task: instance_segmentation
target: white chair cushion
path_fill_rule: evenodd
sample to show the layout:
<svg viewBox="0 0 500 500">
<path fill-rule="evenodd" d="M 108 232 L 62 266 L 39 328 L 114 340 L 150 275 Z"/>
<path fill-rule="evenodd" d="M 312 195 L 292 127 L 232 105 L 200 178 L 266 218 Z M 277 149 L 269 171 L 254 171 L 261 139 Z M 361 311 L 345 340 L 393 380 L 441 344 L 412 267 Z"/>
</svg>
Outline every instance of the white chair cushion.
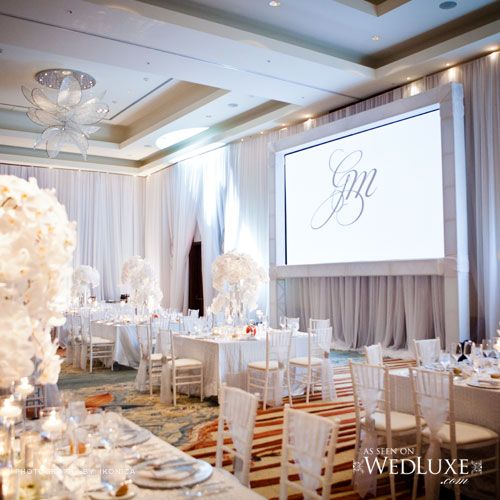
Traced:
<svg viewBox="0 0 500 500">
<path fill-rule="evenodd" d="M 261 370 L 266 370 L 266 361 L 254 361 L 256 362 L 252 362 L 248 363 L 248 368 L 251 368 Z M 272 370 L 277 370 L 279 367 L 278 361 L 273 360 L 269 360 L 269 369 Z"/>
<path fill-rule="evenodd" d="M 175 364 L 176 368 L 180 368 L 195 367 L 201 367 L 203 363 L 199 361 L 194 359 L 186 358 L 178 358 L 180 359 L 175 359 Z M 172 361 L 168 361 L 168 365 L 172 366 Z"/>
<path fill-rule="evenodd" d="M 92 336 L 92 344 L 113 344 L 114 342 L 114 341 L 100 337 Z"/>
<path fill-rule="evenodd" d="M 301 357 L 293 358 L 289 360 L 289 364 L 292 364 L 302 366 L 308 366 L 309 361 L 307 356 L 305 357 Z M 313 357 L 311 357 L 311 364 L 312 366 L 317 365 L 321 365 L 323 361 L 319 358 Z"/>
<path fill-rule="evenodd" d="M 416 428 L 416 420 L 414 415 L 399 412 L 395 411 L 391 411 L 391 427 L 392 431 L 399 432 L 410 430 Z M 381 412 L 374 412 L 373 417 L 375 424 L 375 430 L 386 431 L 386 426 L 385 413 Z M 362 420 L 364 421 L 364 417 Z"/>
<path fill-rule="evenodd" d="M 464 445 L 472 443 L 492 440 L 498 438 L 498 434 L 490 429 L 473 424 L 456 421 L 456 440 L 458 445 Z M 450 443 L 450 428 L 449 424 L 445 424 L 439 431 L 438 435 L 443 443 Z M 422 432 L 423 436 L 430 437 L 430 432 L 429 428 L 425 428 Z"/>
<path fill-rule="evenodd" d="M 163 356 L 162 353 L 153 353 L 151 356 L 151 360 L 154 361 L 162 361 Z"/>
</svg>

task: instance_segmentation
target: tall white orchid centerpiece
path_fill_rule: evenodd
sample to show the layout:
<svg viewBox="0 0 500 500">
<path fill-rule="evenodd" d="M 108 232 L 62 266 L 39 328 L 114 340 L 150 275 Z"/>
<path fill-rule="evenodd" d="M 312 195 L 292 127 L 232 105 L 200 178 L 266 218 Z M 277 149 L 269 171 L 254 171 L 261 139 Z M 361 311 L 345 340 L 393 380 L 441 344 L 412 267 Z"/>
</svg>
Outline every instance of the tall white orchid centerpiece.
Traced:
<svg viewBox="0 0 500 500">
<path fill-rule="evenodd" d="M 35 179 L 26 181 L 15 176 L 0 176 L 0 386 L 6 387 L 21 379 L 32 375 L 37 361 L 37 381 L 42 384 L 55 384 L 58 379 L 61 361 L 57 353 L 57 344 L 51 341 L 50 329 L 65 322 L 64 312 L 69 305 L 72 271 L 72 259 L 76 238 L 75 223 L 69 222 L 64 206 L 59 203 L 53 190 L 40 189 Z"/>
<path fill-rule="evenodd" d="M 129 301 L 133 305 L 137 308 L 145 308 L 149 312 L 159 308 L 163 295 L 159 286 L 158 279 L 152 265 L 149 261 L 138 256 L 133 256 L 124 263 L 122 268 L 121 279 L 123 285 L 128 285 L 131 291 Z"/>
<path fill-rule="evenodd" d="M 74 301 L 78 301 L 80 305 L 84 305 L 87 303 L 91 290 L 99 286 L 100 282 L 100 274 L 98 270 L 88 265 L 80 265 L 75 268 L 73 275 L 72 297 Z"/>
<path fill-rule="evenodd" d="M 212 303 L 211 308 L 214 313 L 225 311 L 227 316 L 233 320 L 237 318 L 243 322 L 245 313 L 257 309 L 258 290 L 260 284 L 268 281 L 268 275 L 264 268 L 257 263 L 250 255 L 233 251 L 223 254 L 216 258 L 212 266 L 213 288 L 219 291 Z"/>
</svg>

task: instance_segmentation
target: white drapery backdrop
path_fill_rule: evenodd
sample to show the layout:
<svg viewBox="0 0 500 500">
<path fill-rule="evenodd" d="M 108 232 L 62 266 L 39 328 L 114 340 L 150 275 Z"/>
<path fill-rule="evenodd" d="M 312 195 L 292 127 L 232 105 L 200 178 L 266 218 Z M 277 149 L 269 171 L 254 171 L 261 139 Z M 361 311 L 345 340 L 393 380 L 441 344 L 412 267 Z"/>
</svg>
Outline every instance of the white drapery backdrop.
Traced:
<svg viewBox="0 0 500 500">
<path fill-rule="evenodd" d="M 56 189 L 57 198 L 66 207 L 69 219 L 77 222 L 77 245 L 74 256 L 74 266 L 82 264 L 90 265 L 98 269 L 101 275 L 101 285 L 93 290 L 98 299 L 118 299 L 120 295 L 119 283 L 122 264 L 129 256 L 144 254 L 144 202 L 144 179 L 131 176 L 85 171 L 43 168 L 39 167 L 0 164 L 0 175 L 14 175 L 26 179 L 32 177 L 36 178 L 40 187 Z"/>
<path fill-rule="evenodd" d="M 57 187 L 59 199 L 67 206 L 70 216 L 79 223 L 80 239 L 75 261 L 96 266 L 103 277 L 102 295 L 107 298 L 116 297 L 121 264 L 130 255 L 141 254 L 152 260 L 159 273 L 166 307 L 187 308 L 187 268 L 189 252 L 196 226 L 200 229 L 203 257 L 203 280 L 205 307 L 210 304 L 212 293 L 210 268 L 214 258 L 223 251 L 236 250 L 249 253 L 264 265 L 268 264 L 269 209 L 268 204 L 268 145 L 280 138 L 400 99 L 451 81 L 464 84 L 468 199 L 469 261 L 471 268 L 471 337 L 494 336 L 500 315 L 499 270 L 497 254 L 500 247 L 500 184 L 498 170 L 500 163 L 500 78 L 499 57 L 496 53 L 428 77 L 302 124 L 250 138 L 175 165 L 144 179 L 107 174 L 0 165 L 0 173 L 11 173 L 24 177 L 35 176 L 43 187 Z M 443 335 L 443 283 L 440 277 L 409 277 L 311 278 L 287 280 L 285 287 L 288 316 L 301 316 L 303 329 L 309 317 L 331 317 L 336 340 L 349 348 L 380 341 L 386 346 L 402 347 L 414 338 L 429 338 Z M 267 290 L 264 286 L 259 303 L 265 309 Z"/>
<path fill-rule="evenodd" d="M 224 236 L 224 217 L 226 170 L 226 149 L 219 149 L 199 157 L 188 160 L 149 176 L 146 185 L 145 257 L 152 261 L 161 278 L 161 284 L 164 294 L 163 305 L 185 311 L 188 306 L 188 274 L 189 254 L 197 226 L 200 232 L 202 241 L 202 267 L 204 300 L 205 308 L 210 305 L 213 295 L 211 275 L 211 264 L 222 251 L 222 244 Z"/>
</svg>

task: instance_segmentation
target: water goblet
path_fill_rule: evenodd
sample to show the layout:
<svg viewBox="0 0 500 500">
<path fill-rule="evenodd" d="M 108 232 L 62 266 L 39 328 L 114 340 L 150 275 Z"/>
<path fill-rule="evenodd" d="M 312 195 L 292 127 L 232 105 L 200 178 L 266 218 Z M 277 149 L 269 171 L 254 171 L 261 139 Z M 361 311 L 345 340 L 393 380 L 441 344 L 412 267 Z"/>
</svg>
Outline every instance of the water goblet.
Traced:
<svg viewBox="0 0 500 500">
<path fill-rule="evenodd" d="M 118 450 L 113 450 L 107 452 L 103 457 L 101 463 L 101 483 L 110 495 L 110 496 L 114 496 L 121 484 L 126 480 L 127 474 L 127 467 L 123 456 Z"/>
</svg>

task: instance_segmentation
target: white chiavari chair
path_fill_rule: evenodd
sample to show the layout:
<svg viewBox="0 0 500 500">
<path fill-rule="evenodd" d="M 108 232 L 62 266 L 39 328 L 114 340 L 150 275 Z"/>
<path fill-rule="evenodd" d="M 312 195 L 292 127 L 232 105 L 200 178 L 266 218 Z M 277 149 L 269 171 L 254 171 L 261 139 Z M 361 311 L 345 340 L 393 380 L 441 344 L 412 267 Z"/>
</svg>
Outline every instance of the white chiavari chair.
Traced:
<svg viewBox="0 0 500 500">
<path fill-rule="evenodd" d="M 216 468 L 223 469 L 223 454 L 227 453 L 232 457 L 234 474 L 244 486 L 249 487 L 249 476 L 251 461 L 251 454 L 258 401 L 258 397 L 238 388 L 229 387 L 222 385 L 219 395 L 219 403 L 220 407 L 218 425 L 216 455 Z M 226 444 L 230 439 L 232 446 Z"/>
<path fill-rule="evenodd" d="M 203 401 L 203 363 L 199 360 L 188 358 L 176 358 L 173 337 L 174 335 L 172 331 L 167 332 L 160 330 L 159 335 L 161 339 L 162 352 L 170 352 L 170 357 L 163 356 L 162 362 L 163 362 L 161 379 L 162 391 L 168 391 L 172 389 L 173 395 L 173 405 L 176 406 L 177 396 L 177 389 L 180 387 L 187 387 L 189 395 L 191 386 L 199 386 L 200 390 L 200 400 Z M 165 388 L 164 384 L 169 384 Z"/>
<path fill-rule="evenodd" d="M 378 343 L 373 345 L 364 347 L 364 352 L 367 364 L 374 365 L 378 365 L 383 366 L 383 357 L 381 344 Z"/>
<path fill-rule="evenodd" d="M 429 366 L 434 363 L 438 363 L 440 359 L 441 345 L 439 338 L 432 339 L 414 340 L 414 346 L 417 364 L 417 366 Z"/>
<path fill-rule="evenodd" d="M 153 393 L 153 387 L 161 385 L 162 355 L 159 344 L 158 322 L 153 325 L 152 323 L 141 323 L 136 326 L 137 332 L 137 336 L 140 352 L 140 361 L 136 379 L 136 387 L 140 392 L 144 392 L 148 386 L 151 396 Z"/>
<path fill-rule="evenodd" d="M 333 467 L 339 424 L 337 420 L 322 417 L 298 410 L 292 409 L 285 404 L 284 413 L 283 438 L 282 442 L 279 499 L 284 500 L 288 498 L 288 488 L 292 488 L 300 491 L 306 499 L 316 499 L 325 500 L 330 498 L 331 487 L 333 480 Z M 290 467 L 299 471 L 300 482 L 293 482 L 288 479 Z M 317 493 L 317 488 L 321 488 L 321 495 Z"/>
<path fill-rule="evenodd" d="M 429 444 L 424 460 L 438 460 L 441 456 L 441 449 L 447 450 L 454 464 L 465 457 L 463 451 L 458 457 L 458 450 L 481 450 L 481 458 L 482 468 L 480 472 L 469 471 L 467 476 L 468 480 L 479 476 L 494 475 L 496 484 L 495 498 L 500 498 L 500 458 L 499 435 L 491 429 L 470 423 L 457 421 L 455 415 L 455 392 L 452 372 L 442 372 L 420 368 L 411 368 L 410 373 L 417 420 L 417 454 L 420 455 L 422 448 L 422 441 Z M 431 474 L 425 474 L 425 484 L 426 498 L 437 498 L 439 491 L 440 484 L 445 477 L 452 484 L 456 500 L 460 500 L 460 476 L 449 474 L 447 470 L 442 476 Z M 412 497 L 416 498 L 419 474 L 415 474 Z M 489 448 L 495 451 L 489 457 L 487 452 Z M 452 470 L 457 473 L 457 466 Z"/>
<path fill-rule="evenodd" d="M 350 360 L 350 369 L 352 380 L 356 422 L 355 460 L 363 463 L 364 457 L 376 461 L 377 457 L 398 460 L 402 458 L 409 459 L 414 457 L 403 453 L 398 455 L 398 451 L 403 448 L 407 450 L 413 446 L 408 440 L 413 441 L 417 431 L 416 416 L 392 410 L 390 379 L 388 367 L 363 363 L 355 363 Z M 356 473 L 353 477 L 354 488 L 362 498 L 369 493 L 376 494 L 377 479 L 388 475 L 390 481 L 391 499 L 396 499 L 395 476 L 386 472 L 377 476 L 377 467 L 372 474 L 366 471 Z M 373 449 L 386 450 L 391 450 L 391 455 L 367 453 L 364 451 Z M 397 445 L 404 442 L 404 447 Z"/>
<path fill-rule="evenodd" d="M 288 386 L 290 386 L 289 380 L 288 365 L 290 354 L 291 342 L 292 334 L 291 330 L 282 330 L 268 329 L 266 332 L 266 359 L 262 361 L 256 361 L 248 363 L 247 368 L 247 391 L 253 393 L 255 389 L 262 397 L 264 411 L 268 402 L 269 389 L 272 388 L 273 397 L 273 401 L 282 404 L 282 389 L 283 385 L 280 380 L 282 373 L 287 377 Z M 276 390 L 280 390 L 280 396 L 275 394 Z M 289 394 L 290 403 L 291 401 L 291 395 Z"/>
<path fill-rule="evenodd" d="M 331 326 L 330 321 L 330 319 L 316 319 L 310 318 L 309 321 L 309 328 L 310 330 L 314 330 L 323 328 L 327 328 Z"/>
<path fill-rule="evenodd" d="M 314 392 L 316 384 L 321 383 L 322 389 L 328 384 L 333 384 L 333 373 L 332 380 L 326 380 L 326 376 L 330 377 L 328 370 L 325 370 L 325 366 L 328 362 L 332 335 L 332 327 L 314 330 L 308 330 L 308 345 L 307 356 L 291 358 L 288 363 L 289 377 L 289 393 L 292 385 L 299 383 L 305 385 L 306 399 L 306 403 L 309 403 L 310 394 Z"/>
<path fill-rule="evenodd" d="M 115 344 L 114 340 L 110 340 L 92 335 L 92 329 L 91 314 L 90 310 L 81 309 L 82 328 L 81 331 L 82 332 L 81 357 L 81 368 L 86 371 L 87 361 L 89 364 L 89 372 L 92 373 L 94 360 L 99 360 L 113 369 L 113 357 Z"/>
</svg>

